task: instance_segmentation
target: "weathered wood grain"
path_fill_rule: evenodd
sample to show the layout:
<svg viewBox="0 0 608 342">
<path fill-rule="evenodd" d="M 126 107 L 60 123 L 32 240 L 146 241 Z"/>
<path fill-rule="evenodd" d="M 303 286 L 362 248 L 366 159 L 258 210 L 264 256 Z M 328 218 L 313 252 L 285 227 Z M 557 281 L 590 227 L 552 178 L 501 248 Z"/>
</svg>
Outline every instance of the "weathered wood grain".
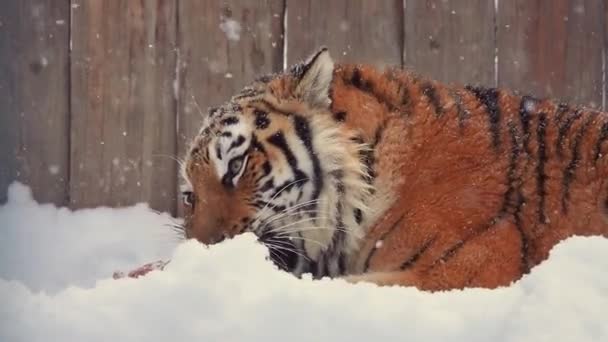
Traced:
<svg viewBox="0 0 608 342">
<path fill-rule="evenodd" d="M 472 0 L 450 1 L 431 0 L 427 1 L 407 1 L 405 10 L 404 31 L 404 63 L 406 67 L 411 68 L 417 72 L 445 82 L 456 82 L 466 84 L 473 84 L 494 85 L 495 79 L 494 56 L 495 36 L 494 23 L 495 15 L 494 2 L 485 0 Z"/>
<path fill-rule="evenodd" d="M 499 1 L 497 28 L 498 58 L 498 84 L 540 96 L 556 97 L 579 104 L 600 108 L 602 104 L 602 51 L 604 43 L 604 8 L 601 0 L 556 0 L 552 1 L 534 0 Z"/>
<path fill-rule="evenodd" d="M 253 80 L 258 75 L 282 70 L 283 48 L 282 24 L 284 7 L 282 0 L 253 1 L 255 0 L 226 3 L 210 0 L 202 1 L 183 1 L 179 3 L 178 22 L 179 59 L 178 150 L 181 157 L 185 152 L 190 141 L 198 131 L 203 118 L 207 113 L 208 107 L 220 105 Z"/>
<path fill-rule="evenodd" d="M 208 107 L 220 104 L 260 74 L 277 71 L 308 56 L 320 46 L 327 45 L 336 61 L 396 65 L 403 65 L 442 81 L 502 86 L 541 96 L 550 96 L 597 108 L 605 101 L 603 55 L 608 35 L 608 0 L 526 0 L 500 1 L 496 10 L 493 1 L 390 0 L 386 1 L 347 0 L 324 1 L 308 0 L 246 0 L 237 2 L 160 0 L 139 1 L 121 0 L 6 0 L 0 12 L 0 203 L 6 200 L 7 185 L 17 179 L 32 186 L 36 200 L 81 207 L 126 205 L 147 200 L 155 209 L 176 211 L 177 163 L 171 158 L 182 157 L 189 141 L 197 132 Z"/>
<path fill-rule="evenodd" d="M 173 159 L 176 151 L 176 101 L 174 96 L 176 57 L 176 0 L 160 0 L 138 1 L 72 0 L 72 24 L 71 105 L 72 109 L 71 134 L 71 180 L 70 185 L 71 205 L 78 208 L 102 205 L 120 206 L 146 200 L 154 209 L 174 211 L 175 206 L 176 163 Z"/>
<path fill-rule="evenodd" d="M 29 0 L 9 0 L 2 2 L 0 13 L 0 203 L 5 202 L 7 186 L 12 182 L 18 180 L 32 187 L 35 199 L 41 202 L 50 202 L 60 205 L 66 204 L 67 199 L 69 124 L 69 77 L 68 62 L 69 40 L 69 1 Z"/>
<path fill-rule="evenodd" d="M 379 1 L 353 0 L 320 1 L 310 0 L 287 0 L 287 61 L 289 65 L 305 58 L 317 50 L 322 45 L 327 46 L 334 59 L 342 62 L 371 63 L 379 66 L 390 65 L 402 65 L 403 0 Z"/>
</svg>

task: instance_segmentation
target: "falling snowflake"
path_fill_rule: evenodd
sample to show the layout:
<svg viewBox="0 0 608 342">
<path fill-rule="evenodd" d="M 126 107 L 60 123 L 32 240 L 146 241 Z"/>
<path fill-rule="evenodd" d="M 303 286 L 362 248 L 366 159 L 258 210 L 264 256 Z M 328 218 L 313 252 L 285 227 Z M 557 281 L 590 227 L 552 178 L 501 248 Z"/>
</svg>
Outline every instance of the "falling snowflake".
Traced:
<svg viewBox="0 0 608 342">
<path fill-rule="evenodd" d="M 52 175 L 56 175 L 58 174 L 60 169 L 58 165 L 50 165 L 48 169 L 50 174 Z"/>
<path fill-rule="evenodd" d="M 242 29 L 240 23 L 230 18 L 222 18 L 222 21 L 219 26 L 220 28 L 225 34 L 228 40 L 233 41 L 239 41 L 240 39 L 240 34 Z"/>
</svg>

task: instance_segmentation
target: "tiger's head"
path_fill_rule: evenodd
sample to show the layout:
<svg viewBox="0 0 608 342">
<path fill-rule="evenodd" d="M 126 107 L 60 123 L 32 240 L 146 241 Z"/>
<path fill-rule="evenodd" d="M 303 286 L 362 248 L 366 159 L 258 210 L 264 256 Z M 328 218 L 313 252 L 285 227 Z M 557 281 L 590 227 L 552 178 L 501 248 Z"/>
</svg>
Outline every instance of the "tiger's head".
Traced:
<svg viewBox="0 0 608 342">
<path fill-rule="evenodd" d="M 313 271 L 321 259 L 325 268 L 320 274 L 340 273 L 345 252 L 356 247 L 362 213 L 366 211 L 365 199 L 370 189 L 364 179 L 367 172 L 360 159 L 361 151 L 366 147 L 356 140 L 356 132 L 351 132 L 332 119 L 330 94 L 334 69 L 334 64 L 327 50 L 322 49 L 304 63 L 295 66 L 285 73 L 260 78 L 220 107 L 211 109 L 199 133 L 193 141 L 183 164 L 185 219 L 185 233 L 187 238 L 194 238 L 206 244 L 213 244 L 247 231 L 253 232 L 269 247 L 272 259 L 281 267 L 297 274 Z"/>
</svg>

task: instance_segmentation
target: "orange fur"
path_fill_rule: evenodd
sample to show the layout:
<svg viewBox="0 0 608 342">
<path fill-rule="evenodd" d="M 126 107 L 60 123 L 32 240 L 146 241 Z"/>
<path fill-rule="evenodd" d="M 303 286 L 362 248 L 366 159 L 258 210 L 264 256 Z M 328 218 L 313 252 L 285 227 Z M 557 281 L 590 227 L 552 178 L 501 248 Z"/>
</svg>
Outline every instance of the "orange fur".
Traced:
<svg viewBox="0 0 608 342">
<path fill-rule="evenodd" d="M 345 155 L 332 159 L 351 165 L 345 170 L 364 170 L 372 191 L 357 189 L 336 190 L 338 197 L 357 190 L 353 206 L 360 200 L 369 208 L 361 222 L 355 225 L 364 234 L 355 249 L 343 254 L 346 264 L 340 274 L 350 281 L 368 281 L 383 285 L 406 285 L 432 291 L 468 287 L 493 288 L 510 284 L 546 258 L 555 244 L 572 235 L 608 235 L 608 190 L 604 181 L 608 174 L 608 166 L 605 158 L 608 136 L 608 114 L 586 109 L 576 109 L 552 101 L 525 97 L 503 90 L 446 85 L 397 69 L 378 70 L 368 65 L 339 65 L 334 68 L 329 95 L 332 106 L 323 108 L 324 98 L 301 85 L 303 75 L 287 73 L 253 84 L 259 95 L 233 100 L 241 119 L 254 123 L 256 110 L 267 112 L 271 120 L 270 126 L 255 132 L 265 153 L 256 148 L 249 152 L 250 161 L 237 188 L 227 190 L 204 153 L 211 135 L 220 133 L 220 128 L 213 128 L 194 143 L 186 167 L 186 173 L 201 204 L 192 208 L 186 217 L 187 235 L 206 243 L 213 243 L 246 230 L 258 211 L 250 204 L 257 188 L 256 181 L 265 162 L 271 161 L 278 171 L 289 166 L 281 149 L 266 143 L 278 131 L 295 139 L 298 133 L 294 127 L 293 115 L 298 114 L 317 129 L 338 129 L 344 141 L 335 139 L 327 143 L 350 145 L 338 150 Z M 320 253 L 329 253 L 334 239 Z M 351 179 L 350 188 L 362 187 Z M 313 69 L 321 74 L 326 64 Z M 360 148 L 361 143 L 369 148 L 369 154 Z M 308 104 L 302 97 L 313 99 Z"/>
<path fill-rule="evenodd" d="M 595 147 L 606 150 L 598 141 L 602 125 L 608 123 L 608 115 L 584 109 L 565 132 L 561 158 L 556 151 L 559 130 L 577 110 L 571 109 L 559 120 L 556 113 L 557 105 L 548 100 L 537 100 L 533 110 L 528 112 L 528 126 L 526 135 L 519 111 L 522 98 L 504 90 L 498 90 L 498 109 L 500 113 L 499 146 L 494 150 L 488 119 L 488 109 L 472 91 L 458 86 L 448 86 L 415 77 L 403 72 L 391 70 L 381 73 L 368 66 L 345 65 L 337 68 L 333 93 L 333 111 L 347 112 L 345 125 L 363 129 L 368 142 L 385 119 L 386 125 L 376 149 L 377 161 L 376 165 L 377 179 L 387 187 L 393 187 L 398 196 L 385 217 L 372 228 L 366 237 L 357 262 L 357 271 L 365 274 L 348 277 L 352 281 L 370 281 L 382 284 L 404 284 L 430 290 L 470 287 L 494 287 L 506 285 L 519 278 L 547 257 L 550 250 L 556 243 L 572 235 L 608 235 L 608 212 L 605 201 L 608 195 L 604 183 L 608 170 L 605 159 L 595 160 Z M 539 124 L 545 129 L 544 201 L 541 209 L 539 191 Z M 441 115 L 421 89 L 427 83 L 435 89 Z M 568 166 L 576 165 L 571 176 L 565 176 Z M 570 177 L 566 196 L 564 177 Z M 459 116 L 468 111 L 467 118 L 459 122 Z M 372 107 L 371 114 L 358 109 Z M 546 124 L 539 123 L 541 115 L 546 117 Z M 381 238 L 382 247 L 374 248 Z"/>
</svg>

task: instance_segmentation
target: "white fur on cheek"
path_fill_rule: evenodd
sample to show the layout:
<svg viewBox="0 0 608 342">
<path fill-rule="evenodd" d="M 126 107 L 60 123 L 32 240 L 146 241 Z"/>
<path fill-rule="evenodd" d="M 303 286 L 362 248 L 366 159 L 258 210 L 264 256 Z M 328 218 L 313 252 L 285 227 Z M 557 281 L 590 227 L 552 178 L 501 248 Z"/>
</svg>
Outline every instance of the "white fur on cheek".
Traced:
<svg viewBox="0 0 608 342">
<path fill-rule="evenodd" d="M 242 166 L 238 174 L 234 177 L 232 181 L 235 187 L 241 177 L 244 173 L 245 169 L 246 169 L 248 160 L 248 156 L 245 156 L 243 160 Z"/>
</svg>

